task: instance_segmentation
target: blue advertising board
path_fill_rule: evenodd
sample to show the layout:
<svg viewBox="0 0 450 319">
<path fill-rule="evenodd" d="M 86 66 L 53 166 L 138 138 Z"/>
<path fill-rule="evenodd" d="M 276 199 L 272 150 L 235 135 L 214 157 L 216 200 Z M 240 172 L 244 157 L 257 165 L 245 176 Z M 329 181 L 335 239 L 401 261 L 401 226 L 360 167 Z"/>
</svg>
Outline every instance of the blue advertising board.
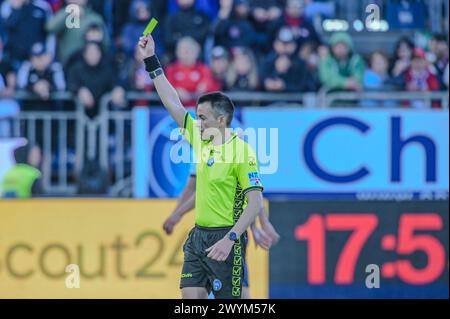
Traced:
<svg viewBox="0 0 450 319">
<path fill-rule="evenodd" d="M 448 173 L 449 153 L 449 111 L 422 111 L 398 109 L 369 111 L 352 109 L 308 110 L 297 108 L 279 108 L 243 108 L 239 110 L 234 127 L 241 127 L 245 132 L 252 131 L 257 135 L 247 139 L 257 153 L 263 183 L 267 194 L 316 194 L 351 195 L 367 192 L 426 192 L 448 193 L 449 185 Z M 164 109 L 135 111 L 135 191 L 136 197 L 176 197 L 182 189 L 189 173 L 189 165 L 185 163 L 174 163 L 169 156 L 172 147 L 181 140 L 171 139 L 170 135 L 177 126 Z"/>
<path fill-rule="evenodd" d="M 268 192 L 293 193 L 351 193 L 365 191 L 448 191 L 449 183 L 448 177 L 449 143 L 449 117 L 447 111 L 416 111 L 394 110 L 367 111 L 361 110 L 315 110 L 289 109 L 278 109 L 246 109 L 243 113 L 243 122 L 246 127 L 266 128 L 266 133 L 271 128 L 278 129 L 278 147 L 269 146 L 264 149 L 276 150 L 277 156 L 269 156 L 270 161 L 265 164 L 263 152 L 256 147 L 264 183 Z M 274 159 L 277 163 L 276 173 L 264 174 L 264 167 L 268 165 L 273 166 Z M 263 137 L 257 141 L 265 141 Z"/>
</svg>

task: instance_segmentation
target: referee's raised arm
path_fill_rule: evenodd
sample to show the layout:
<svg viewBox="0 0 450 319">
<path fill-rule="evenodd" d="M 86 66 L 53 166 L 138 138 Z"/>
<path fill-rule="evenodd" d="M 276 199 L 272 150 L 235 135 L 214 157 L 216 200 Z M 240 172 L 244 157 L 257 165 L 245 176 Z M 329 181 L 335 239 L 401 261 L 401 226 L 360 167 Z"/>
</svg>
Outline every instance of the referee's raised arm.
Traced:
<svg viewBox="0 0 450 319">
<path fill-rule="evenodd" d="M 144 60 L 147 71 L 152 79 L 156 89 L 165 107 L 179 126 L 183 128 L 183 122 L 186 111 L 179 98 L 178 94 L 174 88 L 170 83 L 164 74 L 162 67 L 155 53 L 155 44 L 151 34 L 141 37 L 139 41 L 139 51 Z"/>
</svg>

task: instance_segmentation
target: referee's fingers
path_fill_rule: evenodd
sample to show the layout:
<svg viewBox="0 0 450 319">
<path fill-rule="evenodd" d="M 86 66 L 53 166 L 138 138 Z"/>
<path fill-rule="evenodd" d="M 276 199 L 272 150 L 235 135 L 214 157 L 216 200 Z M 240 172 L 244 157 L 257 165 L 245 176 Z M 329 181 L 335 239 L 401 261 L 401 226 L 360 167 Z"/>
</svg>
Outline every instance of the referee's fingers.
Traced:
<svg viewBox="0 0 450 319">
<path fill-rule="evenodd" d="M 215 246 L 215 244 L 205 250 L 207 252 L 211 251 Z"/>
<path fill-rule="evenodd" d="M 143 47 L 145 47 L 147 43 L 148 40 L 144 37 L 141 37 L 139 40 L 139 45 Z"/>
<path fill-rule="evenodd" d="M 218 256 L 219 258 L 219 253 L 215 250 L 214 250 L 210 252 L 208 256 L 208 257 L 212 259 L 217 260 Z"/>
<path fill-rule="evenodd" d="M 224 255 L 225 254 L 216 248 L 212 254 L 211 255 L 211 259 L 218 261 L 222 261 L 222 259 Z"/>
<path fill-rule="evenodd" d="M 210 253 L 206 256 L 210 258 L 217 254 L 217 252 L 215 248 L 215 245 L 211 247 L 208 249 L 212 249 L 208 252 Z"/>
<path fill-rule="evenodd" d="M 262 240 L 266 242 L 270 242 L 271 240 L 270 236 L 262 229 L 260 229 L 260 232 Z"/>
</svg>

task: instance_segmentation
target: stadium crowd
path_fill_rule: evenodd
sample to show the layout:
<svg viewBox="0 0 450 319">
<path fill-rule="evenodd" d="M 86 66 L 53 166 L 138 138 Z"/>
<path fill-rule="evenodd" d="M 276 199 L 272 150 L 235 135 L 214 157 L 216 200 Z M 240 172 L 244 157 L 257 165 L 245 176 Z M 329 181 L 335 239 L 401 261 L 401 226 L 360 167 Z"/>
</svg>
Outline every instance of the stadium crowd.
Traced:
<svg viewBox="0 0 450 319">
<path fill-rule="evenodd" d="M 139 100 L 131 105 L 126 98 L 126 92 L 153 92 L 154 88 L 136 48 L 137 42 L 151 17 L 158 18 L 159 24 L 152 34 L 156 42 L 157 53 L 164 65 L 166 75 L 178 92 L 183 104 L 194 107 L 197 97 L 202 93 L 219 90 L 223 91 L 289 93 L 317 92 L 322 88 L 332 91 L 407 91 L 420 92 L 449 90 L 449 57 L 448 34 L 433 34 L 426 44 L 419 44 L 411 37 L 401 36 L 392 52 L 378 50 L 362 55 L 350 33 L 336 32 L 327 35 L 314 20 L 311 8 L 322 0 L 49 0 L 0 0 L 0 137 L 11 135 L 11 127 L 1 118 L 13 118 L 22 110 L 61 110 L 66 105 L 51 99 L 52 94 L 68 92 L 77 97 L 87 116 L 93 118 L 99 114 L 100 100 L 104 94 L 111 93 L 111 107 L 118 109 L 139 105 Z M 360 103 L 362 107 L 400 106 L 390 101 L 376 102 L 367 100 Z M 31 102 L 18 98 L 19 92 L 25 92 L 38 99 Z M 399 104 L 404 107 L 423 107 L 424 103 L 413 102 Z M 87 175 L 99 170 L 97 165 L 93 165 Z M 433 103 L 432 107 L 440 107 L 439 103 Z"/>
<path fill-rule="evenodd" d="M 2 112 L 15 112 L 18 107 L 11 98 L 16 90 L 25 90 L 35 94 L 44 101 L 49 98 L 50 93 L 67 90 L 78 96 L 89 115 L 94 116 L 98 113 L 99 98 L 105 93 L 112 92 L 113 105 L 125 106 L 125 90 L 152 92 L 152 84 L 135 49 L 136 42 L 151 17 L 157 17 L 160 23 L 154 33 L 159 55 L 164 61 L 167 77 L 176 88 L 183 102 L 193 106 L 198 95 L 207 91 L 219 90 L 230 91 L 316 92 L 323 86 L 331 90 L 385 90 L 434 91 L 448 88 L 448 41 L 446 35 L 435 34 L 426 49 L 417 47 L 406 37 L 400 39 L 393 53 L 378 50 L 367 56 L 360 56 L 349 34 L 342 32 L 334 33 L 327 42 L 323 41 L 311 20 L 305 13 L 305 8 L 314 1 L 306 0 L 133 0 L 114 1 L 114 8 L 108 8 L 112 1 L 97 0 L 2 0 L 0 16 L 0 90 Z M 68 15 L 71 3 L 79 6 L 81 19 L 79 26 L 71 27 Z"/>
</svg>

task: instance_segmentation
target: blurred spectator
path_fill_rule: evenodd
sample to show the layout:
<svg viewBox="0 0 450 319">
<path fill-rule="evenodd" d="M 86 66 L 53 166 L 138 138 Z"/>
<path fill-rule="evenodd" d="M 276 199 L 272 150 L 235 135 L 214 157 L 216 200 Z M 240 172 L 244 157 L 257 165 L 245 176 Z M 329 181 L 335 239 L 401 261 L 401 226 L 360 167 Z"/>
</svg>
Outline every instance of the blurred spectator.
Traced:
<svg viewBox="0 0 450 319">
<path fill-rule="evenodd" d="M 215 44 L 229 49 L 235 47 L 250 47 L 254 44 L 256 35 L 252 25 L 248 21 L 250 10 L 250 8 L 248 0 L 225 0 L 221 12 L 219 12 L 219 20 L 214 30 Z"/>
<path fill-rule="evenodd" d="M 296 92 L 300 91 L 300 82 L 298 76 L 300 74 L 296 68 L 293 61 L 291 56 L 285 55 L 281 55 L 276 58 L 272 72 L 264 76 L 264 87 L 266 91 L 277 92 Z"/>
<path fill-rule="evenodd" d="M 92 10 L 102 17 L 105 25 L 105 29 L 107 33 L 110 38 L 116 38 L 119 36 L 123 26 L 129 19 L 129 11 L 131 4 L 132 0 L 121 0 L 117 1 L 111 0 L 88 0 L 89 5 Z"/>
<path fill-rule="evenodd" d="M 411 65 L 406 71 L 404 75 L 405 79 L 405 88 L 409 91 L 434 91 L 439 89 L 439 83 L 435 75 L 431 72 L 427 61 L 425 57 L 425 53 L 423 49 L 419 48 L 414 48 L 413 55 Z"/>
<path fill-rule="evenodd" d="M 373 52 L 372 52 L 369 58 L 369 64 L 364 74 L 364 89 L 369 90 L 385 90 L 392 89 L 392 80 L 388 72 L 389 63 L 388 60 L 388 56 L 382 51 L 378 50 Z"/>
<path fill-rule="evenodd" d="M 227 89 L 231 91 L 256 91 L 259 87 L 259 80 L 258 71 L 257 67 L 256 60 L 251 50 L 247 48 L 235 48 L 232 50 L 233 54 L 233 59 L 226 79 L 227 85 Z"/>
<path fill-rule="evenodd" d="M 30 61 L 24 62 L 19 70 L 17 84 L 18 88 L 36 94 L 40 99 L 45 101 L 49 99 L 51 93 L 58 91 L 66 91 L 66 85 L 63 70 L 60 64 L 56 62 L 52 62 L 52 56 L 47 52 L 43 43 L 37 43 L 32 46 L 31 52 Z M 34 103 L 37 109 L 42 109 L 43 107 L 41 103 L 36 104 Z"/>
<path fill-rule="evenodd" d="M 391 64 L 390 72 L 393 77 L 397 77 L 401 75 L 410 65 L 414 46 L 413 42 L 407 37 L 401 37 L 397 42 L 395 47 L 394 56 L 393 60 Z"/>
<path fill-rule="evenodd" d="M 229 54 L 227 50 L 223 47 L 217 46 L 212 49 L 211 53 L 210 66 L 213 78 L 212 84 L 210 88 L 211 91 L 221 91 L 227 89 L 226 84 L 226 76 L 228 69 L 229 71 L 230 63 Z"/>
<path fill-rule="evenodd" d="M 166 47 L 168 51 L 172 53 L 178 41 L 182 38 L 188 36 L 194 38 L 202 47 L 209 31 L 210 25 L 208 16 L 204 13 L 194 8 L 194 0 L 177 0 L 180 10 L 166 19 L 164 34 Z"/>
<path fill-rule="evenodd" d="M 62 110 L 64 105 L 63 101 L 55 101 L 50 99 L 50 94 L 58 92 L 64 92 L 66 89 L 66 84 L 62 66 L 57 62 L 53 62 L 53 58 L 46 50 L 44 43 L 35 43 L 32 47 L 29 61 L 24 62 L 19 70 L 17 77 L 17 88 L 33 95 L 33 99 L 26 99 L 21 102 L 21 109 L 27 111 L 49 111 Z M 35 139 L 39 145 L 43 145 L 44 138 L 43 123 L 39 121 L 36 124 L 36 134 Z M 56 141 L 55 136 L 52 136 L 53 141 Z M 52 146 L 57 145 L 54 142 Z"/>
<path fill-rule="evenodd" d="M 129 17 L 129 22 L 124 25 L 121 33 L 121 37 L 120 41 L 122 49 L 128 57 L 132 57 L 134 54 L 135 47 L 138 40 L 140 36 L 141 36 L 152 16 L 152 13 L 148 1 L 142 0 L 134 0 L 131 5 L 130 10 Z M 160 32 L 161 28 L 157 28 L 153 31 L 152 35 L 156 43 L 157 43 L 156 48 L 157 52 L 156 52 L 159 56 L 163 56 L 164 52 L 160 37 Z"/>
<path fill-rule="evenodd" d="M 294 36 L 291 30 L 288 28 L 283 27 L 279 31 L 274 41 L 273 40 L 272 50 L 266 57 L 262 63 L 263 67 L 267 66 L 269 67 L 274 64 L 275 59 L 280 55 L 287 55 L 292 56 L 296 53 L 297 45 Z"/>
<path fill-rule="evenodd" d="M 319 66 L 319 73 L 322 84 L 329 90 L 345 90 L 360 91 L 362 88 L 365 65 L 363 59 L 354 51 L 352 39 L 346 32 L 337 32 L 332 35 L 330 39 L 330 52 L 328 55 L 321 59 Z"/>
<path fill-rule="evenodd" d="M 306 71 L 305 75 L 307 78 L 304 88 L 304 91 L 309 92 L 315 92 L 319 90 L 321 84 L 320 81 L 318 69 L 320 58 L 319 54 L 317 50 L 317 46 L 315 42 L 309 41 L 302 44 L 299 50 L 298 55 L 300 59 L 305 65 Z"/>
<path fill-rule="evenodd" d="M 251 8 L 251 21 L 255 30 L 257 35 L 255 41 L 258 45 L 257 48 L 261 53 L 266 54 L 270 49 L 270 43 L 272 43 L 278 29 L 282 20 L 282 5 L 275 0 L 250 0 Z"/>
<path fill-rule="evenodd" d="M 5 53 L 12 63 L 15 70 L 17 70 L 22 62 L 28 59 L 32 45 L 37 42 L 43 43 L 45 42 L 50 53 L 53 54 L 55 44 L 53 36 L 47 36 L 45 28 L 46 23 L 51 19 L 52 11 L 48 3 L 40 0 L 36 1 L 26 0 L 10 0 L 3 3 L 1 7 L 1 13 L 2 25 L 4 26 L 6 35 L 5 49 Z"/>
<path fill-rule="evenodd" d="M 311 86 L 313 83 L 311 74 L 307 73 L 305 63 L 296 56 L 295 54 L 297 47 L 296 41 L 290 28 L 284 27 L 279 30 L 279 32 L 273 44 L 273 51 L 266 57 L 262 63 L 261 73 L 261 77 L 263 84 L 265 90 L 275 92 L 296 92 L 313 90 L 315 88 Z"/>
<path fill-rule="evenodd" d="M 92 117 L 97 115 L 99 110 L 99 103 L 102 96 L 107 93 L 112 92 L 112 102 L 114 106 L 125 106 L 124 90 L 118 84 L 115 73 L 108 63 L 103 59 L 103 52 L 101 46 L 95 42 L 90 42 L 85 45 L 83 53 L 83 60 L 79 61 L 72 69 L 68 76 L 68 86 L 69 90 L 76 94 L 84 107 L 88 116 Z"/>
<path fill-rule="evenodd" d="M 294 54 L 297 47 L 293 33 L 289 28 L 283 27 L 279 31 L 277 36 L 273 43 L 273 51 L 265 57 L 260 68 L 261 72 L 261 81 L 265 90 L 270 91 L 283 91 L 287 90 L 285 81 L 280 76 L 279 71 L 283 71 L 282 73 L 286 76 L 293 73 L 292 69 L 289 73 L 288 70 L 280 70 L 287 66 L 284 57 L 289 57 L 294 60 Z M 289 63 L 288 69 L 291 69 L 292 63 Z M 281 56 L 282 58 L 278 60 Z"/>
<path fill-rule="evenodd" d="M 369 64 L 364 74 L 364 89 L 367 91 L 378 91 L 383 92 L 388 90 L 392 90 L 395 88 L 393 79 L 390 76 L 388 72 L 389 63 L 388 56 L 384 52 L 380 50 L 376 50 L 370 54 L 369 60 Z M 388 100 L 384 101 L 362 100 L 361 102 L 361 106 L 366 107 L 394 107 L 398 105 L 393 101 Z"/>
<path fill-rule="evenodd" d="M 11 64 L 4 58 L 3 53 L 3 43 L 0 37 L 0 138 L 5 137 L 10 137 L 12 133 L 10 119 L 18 115 L 20 109 L 18 104 L 13 98 L 14 91 L 16 83 L 16 76 L 13 69 Z"/>
<path fill-rule="evenodd" d="M 299 46 L 306 42 L 314 42 L 317 46 L 321 42 L 313 25 L 308 21 L 306 19 L 304 15 L 305 1 L 303 0 L 287 0 L 286 3 L 282 24 L 290 28 Z"/>
<path fill-rule="evenodd" d="M 83 59 L 84 45 L 89 42 L 94 42 L 100 45 L 105 42 L 105 37 L 108 37 L 105 33 L 105 29 L 98 25 L 94 23 L 87 27 L 83 39 L 83 46 L 77 51 L 72 54 L 69 58 L 64 68 L 66 75 L 70 73 L 73 66 L 79 61 Z M 104 52 L 103 59 L 106 63 L 110 64 L 114 71 L 117 72 L 116 63 L 114 63 L 114 57 L 109 50 Z"/>
<path fill-rule="evenodd" d="M 425 57 L 425 53 L 423 49 L 419 48 L 415 48 L 413 52 L 413 57 L 411 62 L 411 66 L 406 70 L 403 75 L 405 86 L 404 88 L 408 91 L 438 91 L 440 88 L 439 82 L 436 76 L 431 72 L 429 67 L 428 62 Z M 421 108 L 425 106 L 424 101 L 415 100 L 417 101 L 412 101 L 412 108 Z"/>
<path fill-rule="evenodd" d="M 63 8 L 46 24 L 47 31 L 56 34 L 58 43 L 58 57 L 64 68 L 65 68 L 71 55 L 75 53 L 84 47 L 84 37 L 88 28 L 93 25 L 96 25 L 105 30 L 103 18 L 87 6 L 88 0 L 67 0 L 67 5 L 74 4 L 79 6 L 80 10 L 80 28 L 70 28 L 66 26 L 66 22 L 67 14 L 65 10 L 67 8 Z M 103 39 L 103 48 L 107 50 L 109 43 L 109 39 L 106 35 Z"/>
<path fill-rule="evenodd" d="M 441 86 L 445 86 L 444 79 L 444 73 L 447 66 L 449 62 L 449 48 L 447 39 L 446 35 L 437 34 L 433 36 L 431 42 L 431 46 L 432 60 L 434 72 L 437 76 L 440 82 Z"/>
<path fill-rule="evenodd" d="M 177 91 L 183 103 L 188 106 L 194 106 L 196 102 L 197 96 L 211 90 L 210 90 L 213 80 L 211 72 L 208 66 L 198 61 L 200 54 L 200 46 L 192 37 L 185 37 L 178 42 L 176 48 L 176 61 L 166 67 L 166 74 L 168 79 Z"/>
<path fill-rule="evenodd" d="M 282 18 L 282 12 L 281 5 L 275 0 L 250 0 L 251 8 L 251 20 L 257 34 L 256 39 L 257 44 L 258 42 L 258 47 L 263 53 L 267 53 L 270 49 L 270 45 L 267 44 L 272 43 L 279 25 Z"/>
<path fill-rule="evenodd" d="M 4 55 L 3 48 L 3 43 L 0 37 L 0 98 L 12 97 L 13 96 L 16 83 L 16 75 L 12 66 L 12 65 Z"/>
<path fill-rule="evenodd" d="M 194 6 L 197 10 L 206 14 L 209 18 L 212 21 L 216 19 L 219 9 L 219 0 L 195 0 L 194 2 Z M 171 15 L 179 11 L 180 7 L 178 3 L 178 0 L 169 0 L 168 3 L 168 14 Z"/>
<path fill-rule="evenodd" d="M 2 182 L 1 180 L 2 197 L 7 198 L 29 198 L 42 192 L 40 182 L 41 173 L 39 169 L 42 161 L 42 156 L 40 148 L 37 146 L 24 146 L 17 148 L 14 152 L 14 157 L 17 164 L 7 171 Z"/>
</svg>

